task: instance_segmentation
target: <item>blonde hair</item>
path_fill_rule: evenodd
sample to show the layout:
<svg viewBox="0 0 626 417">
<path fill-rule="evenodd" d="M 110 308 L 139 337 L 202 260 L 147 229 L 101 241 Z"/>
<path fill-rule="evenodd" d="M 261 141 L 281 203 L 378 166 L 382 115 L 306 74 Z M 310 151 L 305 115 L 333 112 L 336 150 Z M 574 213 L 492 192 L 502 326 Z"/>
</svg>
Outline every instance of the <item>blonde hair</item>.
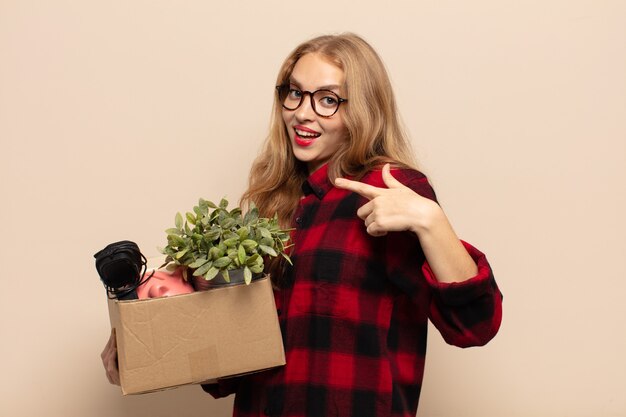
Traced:
<svg viewBox="0 0 626 417">
<path fill-rule="evenodd" d="M 312 53 L 319 54 L 344 72 L 345 82 L 343 89 L 348 100 L 340 109 L 349 136 L 329 161 L 329 177 L 333 182 L 336 177 L 351 175 L 358 179 L 368 171 L 389 162 L 406 167 L 415 167 L 412 150 L 399 120 L 391 84 L 382 60 L 370 45 L 363 38 L 351 33 L 321 36 L 303 43 L 293 50 L 280 68 L 276 85 L 287 84 L 295 65 L 302 56 Z M 242 197 L 241 204 L 255 203 L 263 216 L 270 217 L 277 213 L 282 225 L 289 226 L 301 195 L 301 185 L 308 176 L 306 165 L 295 158 L 282 116 L 282 106 L 275 95 L 270 131 L 262 151 L 253 164 L 249 178 L 249 187 Z"/>
<path fill-rule="evenodd" d="M 348 101 L 339 108 L 349 135 L 329 161 L 328 175 L 331 181 L 347 175 L 359 179 L 367 172 L 388 162 L 401 167 L 416 167 L 411 146 L 400 122 L 390 81 L 383 62 L 373 48 L 363 38 L 351 33 L 316 37 L 303 43 L 294 49 L 284 62 L 279 71 L 276 85 L 287 84 L 297 62 L 302 56 L 312 53 L 319 54 L 344 72 L 345 80 L 342 90 Z M 254 162 L 250 171 L 248 188 L 242 196 L 240 204 L 246 208 L 253 201 L 263 217 L 272 217 L 276 212 L 282 227 L 290 227 L 302 193 L 301 186 L 309 175 L 306 164 L 295 159 L 282 115 L 282 106 L 276 93 L 274 102 L 269 134 L 259 155 Z M 268 268 L 274 282 L 280 283 L 282 276 L 282 257 L 271 259 Z"/>
</svg>

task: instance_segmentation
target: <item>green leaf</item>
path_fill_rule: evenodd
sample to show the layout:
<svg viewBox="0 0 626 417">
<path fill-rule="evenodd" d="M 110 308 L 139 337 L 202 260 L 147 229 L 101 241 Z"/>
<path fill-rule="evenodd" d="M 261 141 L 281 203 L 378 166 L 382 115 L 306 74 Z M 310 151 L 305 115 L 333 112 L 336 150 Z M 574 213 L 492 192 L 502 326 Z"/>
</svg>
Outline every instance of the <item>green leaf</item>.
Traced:
<svg viewBox="0 0 626 417">
<path fill-rule="evenodd" d="M 263 252 L 271 256 L 275 257 L 278 255 L 277 253 L 272 247 L 264 245 L 259 245 L 259 249 Z"/>
<path fill-rule="evenodd" d="M 208 261 L 201 266 L 196 269 L 193 273 L 194 276 L 201 276 L 205 274 L 209 271 L 209 269 L 213 267 L 212 262 L 210 261 Z"/>
<path fill-rule="evenodd" d="M 183 265 L 186 265 L 194 260 L 194 258 L 190 252 L 189 252 L 183 256 L 178 262 Z"/>
<path fill-rule="evenodd" d="M 222 234 L 222 236 L 224 240 L 229 239 L 236 238 L 234 239 L 239 239 L 239 235 L 237 233 L 230 231 L 224 231 Z"/>
<path fill-rule="evenodd" d="M 217 268 L 222 269 L 226 267 L 231 264 L 232 260 L 229 257 L 225 256 L 226 257 L 222 257 L 214 261 L 213 266 Z"/>
<path fill-rule="evenodd" d="M 257 261 L 260 257 L 260 255 L 255 253 L 251 256 L 245 261 L 245 264 L 249 266 L 255 265 Z"/>
<path fill-rule="evenodd" d="M 251 283 L 252 277 L 252 273 L 249 267 L 246 266 L 244 269 L 244 280 L 246 284 L 247 285 Z"/>
<path fill-rule="evenodd" d="M 192 263 L 188 265 L 188 267 L 193 269 L 198 268 L 210 261 L 205 257 L 200 257 L 202 258 L 199 258 Z M 201 275 L 203 274 L 199 274 L 197 275 Z"/>
<path fill-rule="evenodd" d="M 233 227 L 236 223 L 234 219 L 230 218 L 226 218 L 219 223 L 222 228 L 225 229 L 229 229 Z"/>
<path fill-rule="evenodd" d="M 247 227 L 243 227 L 237 230 L 238 237 L 239 235 L 240 240 L 244 240 L 248 237 L 249 233 L 249 229 Z"/>
<path fill-rule="evenodd" d="M 184 239 L 177 235 L 168 235 L 167 237 L 168 243 L 169 245 L 174 247 L 185 246 L 186 244 Z"/>
<path fill-rule="evenodd" d="M 164 248 L 163 249 L 163 253 L 169 256 L 167 257 L 172 259 L 169 260 L 173 260 L 173 255 L 174 255 L 176 251 L 172 246 L 168 245 Z M 167 258 L 166 259 L 167 261 Z"/>
<path fill-rule="evenodd" d="M 182 230 L 183 224 L 183 219 L 181 213 L 177 213 L 175 217 L 175 225 L 177 229 Z"/>
<path fill-rule="evenodd" d="M 197 224 L 196 223 L 196 218 L 192 213 L 188 212 L 187 211 L 186 216 L 187 222 L 193 225 Z"/>
<path fill-rule="evenodd" d="M 271 232 L 268 229 L 264 227 L 260 227 L 258 230 L 260 231 L 262 237 L 269 239 L 273 239 L 272 238 Z"/>
<path fill-rule="evenodd" d="M 228 247 L 235 247 L 239 240 L 238 236 L 233 238 L 227 239 L 222 242 Z"/>
<path fill-rule="evenodd" d="M 220 248 L 213 246 L 209 251 L 209 255 L 211 259 L 215 260 L 223 256 L 224 254 L 224 252 L 220 250 Z"/>
<path fill-rule="evenodd" d="M 182 231 L 176 228 L 169 228 L 165 230 L 166 235 L 167 234 L 171 234 L 178 235 L 180 236 L 182 233 Z"/>
<path fill-rule="evenodd" d="M 213 241 L 217 240 L 220 236 L 221 233 L 218 227 L 214 229 L 212 228 L 209 232 L 205 233 L 205 237 L 210 240 Z"/>
<path fill-rule="evenodd" d="M 170 263 L 166 266 L 166 270 L 172 272 L 178 267 L 178 265 L 174 263 Z"/>
<path fill-rule="evenodd" d="M 220 208 L 225 209 L 228 207 L 228 201 L 224 198 L 222 198 L 219 205 Z"/>
<path fill-rule="evenodd" d="M 219 273 L 219 269 L 215 268 L 216 267 L 211 267 L 208 271 L 204 276 L 204 277 L 206 280 L 210 280 L 214 278 Z"/>
<path fill-rule="evenodd" d="M 250 250 L 255 248 L 259 245 L 258 244 L 256 241 L 249 239 L 245 239 L 241 244 L 246 248 L 244 249 Z"/>
<path fill-rule="evenodd" d="M 285 253 L 281 253 L 282 256 L 286 259 L 289 264 L 293 266 L 293 264 L 290 257 L 286 254 Z"/>
<path fill-rule="evenodd" d="M 262 273 L 263 271 L 263 265 L 252 265 L 254 266 L 250 266 L 250 268 L 251 272 L 256 273 Z"/>
<path fill-rule="evenodd" d="M 222 270 L 221 272 L 223 277 L 226 282 L 230 283 L 230 279 L 229 272 L 228 270 Z"/>
<path fill-rule="evenodd" d="M 189 248 L 186 248 L 180 251 L 175 254 L 174 258 L 178 260 L 184 256 L 189 250 Z"/>
<path fill-rule="evenodd" d="M 273 247 L 274 245 L 274 243 L 273 239 L 264 237 L 262 237 L 259 242 L 260 245 L 263 245 Z"/>
<path fill-rule="evenodd" d="M 246 260 L 246 252 L 244 247 L 241 243 L 238 248 L 238 257 L 240 264 L 244 264 Z"/>
<path fill-rule="evenodd" d="M 245 214 L 244 219 L 244 223 L 245 225 L 249 225 L 257 221 L 259 216 L 259 212 L 257 207 L 256 206 L 253 202 L 251 202 L 250 207 L 247 213 Z"/>
<path fill-rule="evenodd" d="M 213 208 L 211 209 L 216 209 L 217 207 L 213 202 L 208 200 L 200 199 L 199 203 L 201 208 L 208 207 Z"/>
</svg>

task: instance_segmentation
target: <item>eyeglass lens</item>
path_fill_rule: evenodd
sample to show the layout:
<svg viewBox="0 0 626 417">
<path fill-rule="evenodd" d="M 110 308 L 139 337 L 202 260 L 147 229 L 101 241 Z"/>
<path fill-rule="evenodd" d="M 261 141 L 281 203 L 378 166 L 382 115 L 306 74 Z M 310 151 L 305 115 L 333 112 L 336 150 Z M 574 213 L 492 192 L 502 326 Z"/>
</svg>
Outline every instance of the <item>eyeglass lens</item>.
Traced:
<svg viewBox="0 0 626 417">
<path fill-rule="evenodd" d="M 315 112 L 319 115 L 325 117 L 331 116 L 336 113 L 337 110 L 340 103 L 339 97 L 331 91 L 327 90 L 318 90 L 314 92 L 302 91 L 296 88 L 288 86 L 281 86 L 279 90 L 279 97 L 283 106 L 284 107 L 289 110 L 296 110 L 301 104 L 307 94 L 311 96 L 311 104 Z"/>
</svg>

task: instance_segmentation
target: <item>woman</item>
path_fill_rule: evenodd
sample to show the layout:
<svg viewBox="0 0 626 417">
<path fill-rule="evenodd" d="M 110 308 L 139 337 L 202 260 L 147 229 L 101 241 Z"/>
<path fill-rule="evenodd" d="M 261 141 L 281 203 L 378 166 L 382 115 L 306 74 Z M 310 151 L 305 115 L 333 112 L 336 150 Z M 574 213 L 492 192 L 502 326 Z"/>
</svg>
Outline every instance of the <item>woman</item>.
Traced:
<svg viewBox="0 0 626 417">
<path fill-rule="evenodd" d="M 268 266 L 276 287 L 275 295 L 283 334 L 287 365 L 279 368 L 202 387 L 217 398 L 236 392 L 234 416 L 415 416 L 418 403 L 425 359 L 427 324 L 429 318 L 449 343 L 463 347 L 486 344 L 497 332 L 501 318 L 501 296 L 484 255 L 470 245 L 459 240 L 435 198 L 435 194 L 424 175 L 415 169 L 407 138 L 400 127 L 391 86 L 383 64 L 371 46 L 354 34 L 317 37 L 295 48 L 279 71 L 271 130 L 264 149 L 251 168 L 249 187 L 241 200 L 244 205 L 254 201 L 264 217 L 277 213 L 284 226 L 293 227 L 293 267 L 277 261 Z"/>
</svg>

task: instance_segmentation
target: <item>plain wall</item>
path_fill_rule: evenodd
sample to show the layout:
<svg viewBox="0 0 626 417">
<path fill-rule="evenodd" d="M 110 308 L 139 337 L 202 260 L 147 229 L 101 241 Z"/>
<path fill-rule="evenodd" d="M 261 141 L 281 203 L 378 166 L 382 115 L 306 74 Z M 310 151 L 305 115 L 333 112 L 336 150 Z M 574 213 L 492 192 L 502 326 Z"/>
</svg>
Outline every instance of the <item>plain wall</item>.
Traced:
<svg viewBox="0 0 626 417">
<path fill-rule="evenodd" d="M 248 169 L 267 132 L 276 74 L 283 59 L 299 42 L 318 34 L 354 31 L 371 42 L 387 64 L 403 117 L 421 163 L 459 235 L 487 253 L 505 297 L 501 333 L 487 346 L 463 350 L 447 346 L 436 331 L 432 330 L 419 415 L 452 417 L 625 416 L 626 336 L 625 197 L 626 155 L 626 2 L 601 0 L 515 1 L 315 1 L 64 1 L 0 0 L 0 145 L 1 237 L 0 360 L 0 416 L 230 416 L 232 399 L 214 400 L 195 386 L 146 395 L 122 397 L 119 388 L 107 383 L 99 355 L 109 335 L 106 297 L 94 267 L 93 254 L 111 241 L 133 239 L 147 256 L 156 256 L 177 211 L 188 211 L 200 197 L 217 200 L 225 195 L 235 204 L 246 185 Z"/>
</svg>

